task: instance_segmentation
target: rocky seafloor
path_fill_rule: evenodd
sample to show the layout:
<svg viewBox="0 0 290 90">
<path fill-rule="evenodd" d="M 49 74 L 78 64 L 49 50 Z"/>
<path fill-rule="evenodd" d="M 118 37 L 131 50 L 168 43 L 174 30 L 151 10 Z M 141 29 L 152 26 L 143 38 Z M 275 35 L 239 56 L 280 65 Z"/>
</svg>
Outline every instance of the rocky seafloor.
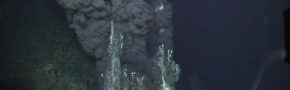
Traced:
<svg viewBox="0 0 290 90">
<path fill-rule="evenodd" d="M 0 56 L 1 63 L 0 68 L 1 72 L 0 77 L 0 89 L 3 90 L 96 90 L 97 84 L 96 80 L 95 61 L 93 58 L 87 55 L 77 41 L 75 34 L 67 26 L 64 11 L 57 5 L 56 1 L 46 0 L 28 0 L 24 1 L 12 0 L 1 0 L 0 6 L 1 10 L 0 27 L 1 32 L 0 36 L 1 42 L 1 58 Z"/>
</svg>

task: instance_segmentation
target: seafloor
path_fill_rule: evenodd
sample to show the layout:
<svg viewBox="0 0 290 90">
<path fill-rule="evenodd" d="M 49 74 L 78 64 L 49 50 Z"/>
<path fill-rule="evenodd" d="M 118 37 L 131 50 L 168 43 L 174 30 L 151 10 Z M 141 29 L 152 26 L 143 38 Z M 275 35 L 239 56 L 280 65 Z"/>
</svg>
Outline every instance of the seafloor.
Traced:
<svg viewBox="0 0 290 90">
<path fill-rule="evenodd" d="M 1 58 L 0 56 L 1 63 L 0 68 L 1 72 L 0 77 L 0 86 L 1 90 L 72 90 L 89 90 L 96 88 L 95 62 L 93 58 L 87 55 L 82 49 L 78 42 L 74 33 L 67 26 L 65 13 L 61 7 L 57 5 L 56 0 L 0 0 L 0 30 Z"/>
</svg>

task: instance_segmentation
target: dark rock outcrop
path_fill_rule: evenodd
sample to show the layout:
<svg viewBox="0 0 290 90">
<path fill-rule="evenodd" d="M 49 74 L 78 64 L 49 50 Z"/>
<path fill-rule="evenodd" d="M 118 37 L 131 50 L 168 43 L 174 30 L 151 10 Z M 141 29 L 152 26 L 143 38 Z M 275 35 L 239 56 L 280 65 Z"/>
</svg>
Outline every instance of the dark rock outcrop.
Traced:
<svg viewBox="0 0 290 90">
<path fill-rule="evenodd" d="M 168 74 L 165 81 L 173 88 L 174 84 L 178 79 L 179 67 L 174 62 L 165 57 L 172 57 L 169 53 L 173 48 L 172 43 L 172 31 L 173 29 L 171 23 L 172 15 L 172 11 L 171 4 L 165 0 L 57 0 L 62 7 L 66 9 L 68 19 L 70 26 L 75 32 L 78 37 L 79 41 L 86 52 L 91 55 L 100 60 L 97 63 L 97 70 L 102 73 L 105 73 L 108 69 L 110 65 L 110 55 L 108 55 L 108 51 L 112 26 L 112 22 L 114 25 L 113 29 L 116 29 L 117 32 L 123 36 L 122 41 L 123 41 L 121 50 L 120 63 L 122 68 L 126 67 L 127 72 L 136 72 L 142 76 L 146 76 L 148 78 L 143 82 L 147 82 L 145 86 L 151 90 L 154 90 L 162 87 L 162 71 Z M 164 55 L 161 63 L 165 65 L 158 65 L 158 50 L 164 50 L 162 55 Z M 161 66 L 165 66 L 166 70 L 161 70 Z M 162 44 L 162 49 L 160 48 Z"/>
</svg>

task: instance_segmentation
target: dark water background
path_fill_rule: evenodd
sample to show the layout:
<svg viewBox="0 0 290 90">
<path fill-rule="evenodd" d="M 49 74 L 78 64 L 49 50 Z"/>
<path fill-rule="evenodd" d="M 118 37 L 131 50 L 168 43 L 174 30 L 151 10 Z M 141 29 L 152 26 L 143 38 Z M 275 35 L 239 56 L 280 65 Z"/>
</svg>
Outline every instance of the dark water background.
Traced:
<svg viewBox="0 0 290 90">
<path fill-rule="evenodd" d="M 290 5 L 289 1 L 273 0 L 173 0 L 174 4 L 174 30 L 175 60 L 182 65 L 182 77 L 187 78 L 184 81 L 189 83 L 184 83 L 180 82 L 178 85 L 188 88 L 191 86 L 189 82 L 194 81 L 190 78 L 194 76 L 194 71 L 203 82 L 208 90 L 249 90 L 252 86 L 258 70 L 259 64 L 264 56 L 261 54 L 268 51 L 284 47 L 284 37 L 283 11 Z M 261 82 L 261 88 L 258 90 L 290 90 L 290 66 L 282 62 L 278 62 L 268 66 Z"/>
<path fill-rule="evenodd" d="M 205 90 L 201 88 L 207 88 L 207 90 L 249 90 L 252 86 L 258 70 L 259 64 L 263 57 L 262 53 L 284 47 L 283 32 L 283 10 L 290 4 L 286 1 L 274 0 L 172 0 L 174 7 L 174 32 L 175 58 L 176 62 L 180 64 L 182 71 L 180 82 L 177 85 L 177 90 L 191 90 L 188 88 L 196 88 L 192 90 Z M 72 30 L 68 29 L 63 9 L 58 6 L 54 0 L 0 0 L 0 14 L 4 17 L 0 19 L 1 60 L 0 73 L 0 89 L 15 90 L 21 88 L 21 90 L 30 90 L 30 88 L 38 88 L 42 90 L 50 89 L 55 90 L 65 90 L 74 88 L 79 90 L 92 89 L 96 86 L 95 78 L 94 65 L 95 61 L 90 57 L 86 55 L 80 47 Z M 277 62 L 270 65 L 267 69 L 261 83 L 261 90 L 290 90 L 290 66 L 284 63 Z"/>
</svg>

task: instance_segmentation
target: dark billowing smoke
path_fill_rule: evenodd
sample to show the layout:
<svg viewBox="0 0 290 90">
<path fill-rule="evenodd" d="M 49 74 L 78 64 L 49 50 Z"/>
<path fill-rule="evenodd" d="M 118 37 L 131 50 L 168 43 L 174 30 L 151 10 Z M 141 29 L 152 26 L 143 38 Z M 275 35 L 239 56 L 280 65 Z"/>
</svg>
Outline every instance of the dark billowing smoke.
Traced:
<svg viewBox="0 0 290 90">
<path fill-rule="evenodd" d="M 111 22 L 114 22 L 114 28 L 124 36 L 122 53 L 120 61 L 122 66 L 126 65 L 129 72 L 132 71 L 140 73 L 150 78 L 150 81 L 154 82 L 156 81 L 160 82 L 161 81 L 160 77 L 161 71 L 157 64 L 156 55 L 158 48 L 161 44 L 164 44 L 165 51 L 173 48 L 172 43 L 172 31 L 173 29 L 171 24 L 172 14 L 171 4 L 165 0 L 57 0 L 59 4 L 66 10 L 69 24 L 72 29 L 73 29 L 78 37 L 79 41 L 84 49 L 87 53 L 93 56 L 100 61 L 97 62 L 97 70 L 104 73 L 106 69 L 109 65 L 107 49 L 109 44 L 109 40 L 111 27 Z"/>
</svg>

